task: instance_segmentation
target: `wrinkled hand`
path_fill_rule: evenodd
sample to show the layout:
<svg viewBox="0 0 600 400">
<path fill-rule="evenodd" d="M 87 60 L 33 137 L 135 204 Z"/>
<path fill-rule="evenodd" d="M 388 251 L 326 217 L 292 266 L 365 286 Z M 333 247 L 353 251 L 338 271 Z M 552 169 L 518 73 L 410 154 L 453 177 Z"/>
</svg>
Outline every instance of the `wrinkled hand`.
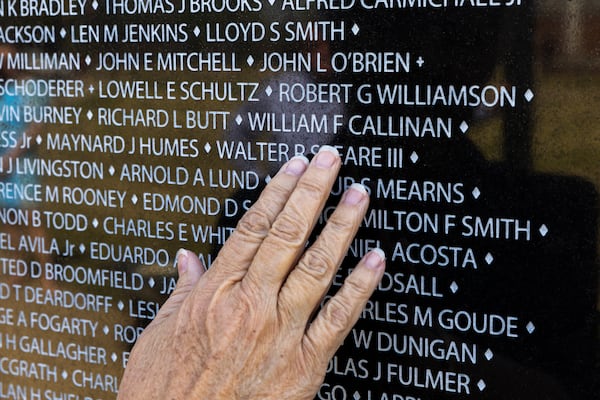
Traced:
<svg viewBox="0 0 600 400">
<path fill-rule="evenodd" d="M 361 310 L 381 279 L 385 264 L 382 251 L 376 250 L 368 253 L 348 277 L 336 295 L 332 297 L 311 321 L 311 317 L 323 298 L 365 214 L 369 198 L 363 187 L 353 185 L 344 195 L 314 244 L 307 250 L 305 245 L 336 178 L 341 162 L 336 150 L 325 145 L 309 165 L 305 158 L 297 157 L 289 161 L 271 181 L 251 209 L 245 214 L 207 272 L 193 252 L 179 251 L 177 262 L 180 275 L 177 287 L 156 318 L 146 329 L 133 349 L 119 392 L 119 399 L 201 399 L 205 400 L 222 399 L 312 399 L 323 381 L 327 364 L 359 317 Z"/>
</svg>

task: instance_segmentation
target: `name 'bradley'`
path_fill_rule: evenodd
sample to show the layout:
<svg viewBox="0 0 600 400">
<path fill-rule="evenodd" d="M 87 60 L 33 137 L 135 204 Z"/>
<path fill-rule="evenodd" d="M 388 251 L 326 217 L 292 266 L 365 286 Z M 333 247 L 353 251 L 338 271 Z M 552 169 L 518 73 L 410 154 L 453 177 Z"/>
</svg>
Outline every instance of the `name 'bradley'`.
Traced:
<svg viewBox="0 0 600 400">
<path fill-rule="evenodd" d="M 10 16 L 33 17 L 56 16 L 77 16 L 84 15 L 85 7 L 87 0 L 9 0 L 7 3 L 6 15 Z"/>
</svg>

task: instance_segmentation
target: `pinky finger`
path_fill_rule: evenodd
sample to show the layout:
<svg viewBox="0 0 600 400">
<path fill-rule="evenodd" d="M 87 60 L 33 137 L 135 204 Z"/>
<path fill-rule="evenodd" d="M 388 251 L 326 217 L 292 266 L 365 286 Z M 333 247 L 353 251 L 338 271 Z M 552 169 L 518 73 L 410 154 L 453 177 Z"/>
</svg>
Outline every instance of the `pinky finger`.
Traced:
<svg viewBox="0 0 600 400">
<path fill-rule="evenodd" d="M 361 313 L 370 297 L 375 290 L 383 275 L 385 268 L 385 256 L 383 251 L 378 248 L 368 253 L 346 279 L 339 291 L 330 299 L 320 311 L 306 332 L 304 344 L 308 353 L 320 358 L 319 362 L 326 364 L 333 356 L 359 318 Z"/>
</svg>

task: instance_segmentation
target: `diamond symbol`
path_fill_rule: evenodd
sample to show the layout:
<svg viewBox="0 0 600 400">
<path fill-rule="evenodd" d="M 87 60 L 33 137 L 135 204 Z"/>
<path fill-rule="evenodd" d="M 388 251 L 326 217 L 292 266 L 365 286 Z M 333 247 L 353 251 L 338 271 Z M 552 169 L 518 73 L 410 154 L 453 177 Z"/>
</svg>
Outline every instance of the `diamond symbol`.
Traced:
<svg viewBox="0 0 600 400">
<path fill-rule="evenodd" d="M 477 385 L 480 391 L 483 391 L 486 387 L 486 385 L 482 378 L 481 380 L 478 381 Z"/>
<path fill-rule="evenodd" d="M 486 256 L 485 255 L 485 260 L 488 265 L 491 265 L 494 260 L 494 258 L 492 254 L 488 252 Z"/>
<path fill-rule="evenodd" d="M 155 285 L 155 280 L 151 277 L 148 282 L 150 288 L 153 288 Z"/>
<path fill-rule="evenodd" d="M 546 225 L 544 224 L 540 227 L 539 231 L 543 238 L 544 237 L 545 237 L 549 231 Z"/>
<path fill-rule="evenodd" d="M 469 126 L 466 121 L 463 121 L 459 127 L 462 132 L 465 133 L 468 131 L 469 127 Z"/>
<path fill-rule="evenodd" d="M 88 54 L 85 59 L 85 63 L 89 66 L 91 63 L 91 58 Z"/>
<path fill-rule="evenodd" d="M 452 292 L 452 293 L 456 293 L 457 292 L 459 287 L 458 286 L 456 282 L 452 282 L 451 286 L 450 287 L 450 288 Z"/>
<path fill-rule="evenodd" d="M 193 31 L 193 32 L 197 38 L 200 34 L 200 32 L 201 32 L 199 27 L 197 26 L 196 26 Z"/>
<path fill-rule="evenodd" d="M 36 138 L 36 143 L 39 145 L 41 145 L 43 139 L 42 138 L 39 134 Z"/>
<path fill-rule="evenodd" d="M 204 147 L 204 149 L 206 153 L 210 153 L 211 149 L 211 145 L 207 142 Z"/>
<path fill-rule="evenodd" d="M 111 358 L 113 362 L 116 362 L 118 357 L 117 357 L 116 353 L 112 353 Z"/>
<path fill-rule="evenodd" d="M 487 349 L 487 350 L 484 354 L 485 357 L 488 361 L 492 359 L 494 356 L 493 352 L 489 349 Z"/>
<path fill-rule="evenodd" d="M 360 30 L 359 26 L 355 23 L 352 28 L 352 31 L 354 35 L 357 35 L 358 34 Z"/>
<path fill-rule="evenodd" d="M 355 400 L 359 400 L 361 397 L 358 391 L 356 391 L 353 396 L 353 399 Z"/>
<path fill-rule="evenodd" d="M 413 163 L 413 164 L 417 162 L 419 159 L 419 158 L 416 152 L 413 151 L 413 152 L 410 157 L 410 158 Z"/>
<path fill-rule="evenodd" d="M 527 332 L 530 334 L 532 334 L 535 330 L 535 325 L 531 322 L 529 322 L 526 327 Z"/>
<path fill-rule="evenodd" d="M 254 62 L 254 57 L 253 59 L 252 55 L 249 55 L 247 59 L 247 62 L 249 66 L 252 66 Z"/>
<path fill-rule="evenodd" d="M 95 217 L 92 223 L 95 229 L 96 228 L 97 228 L 99 224 L 98 220 Z"/>
<path fill-rule="evenodd" d="M 104 334 L 107 335 L 108 335 L 109 331 L 109 330 L 108 326 L 105 325 L 103 329 Z"/>
<path fill-rule="evenodd" d="M 272 86 L 267 86 L 267 89 L 266 87 L 265 91 L 267 95 L 267 96 L 271 96 L 271 95 L 273 91 L 271 87 Z"/>
<path fill-rule="evenodd" d="M 95 89 L 94 86 L 90 84 L 90 85 L 88 89 L 90 93 L 93 93 Z"/>
<path fill-rule="evenodd" d="M 120 300 L 118 304 L 118 308 L 121 312 L 124 308 L 124 303 L 121 301 Z"/>
<path fill-rule="evenodd" d="M 480 197 L 481 193 L 481 191 L 477 188 L 479 187 L 475 187 L 472 192 L 472 194 L 474 198 L 474 199 L 478 199 Z"/>
<path fill-rule="evenodd" d="M 528 102 L 532 102 L 530 101 L 534 98 L 534 94 L 531 89 L 529 89 L 525 92 L 524 96 L 527 101 Z"/>
<path fill-rule="evenodd" d="M 268 0 L 271 6 L 273 6 L 275 2 L 275 0 Z"/>
<path fill-rule="evenodd" d="M 91 120 L 92 119 L 94 115 L 92 111 L 90 110 L 89 110 L 86 115 L 87 115 L 88 120 Z"/>
<path fill-rule="evenodd" d="M 267 175 L 265 179 L 265 182 L 268 184 L 271 180 L 272 179 L 270 175 Z"/>
<path fill-rule="evenodd" d="M 131 200 L 134 205 L 137 204 L 138 200 L 138 198 L 135 194 L 133 195 Z"/>
<path fill-rule="evenodd" d="M 80 244 L 79 249 L 81 254 L 85 253 L 86 248 L 84 244 Z"/>
<path fill-rule="evenodd" d="M 238 114 L 235 120 L 238 125 L 241 125 L 243 121 L 243 120 L 242 116 Z"/>
<path fill-rule="evenodd" d="M 92 4 L 93 9 L 96 10 L 98 7 L 98 2 L 95 0 L 94 1 Z"/>
<path fill-rule="evenodd" d="M 115 170 L 114 166 L 111 165 L 109 168 L 109 170 L 108 170 L 110 175 L 113 176 L 115 172 Z"/>
<path fill-rule="evenodd" d="M 64 30 L 64 26 L 60 31 L 60 35 L 62 38 L 66 38 L 65 37 L 67 33 L 65 29 Z"/>
<path fill-rule="evenodd" d="M 62 374 L 61 374 L 63 379 L 66 380 L 68 378 L 68 374 L 66 370 L 63 370 Z"/>
</svg>

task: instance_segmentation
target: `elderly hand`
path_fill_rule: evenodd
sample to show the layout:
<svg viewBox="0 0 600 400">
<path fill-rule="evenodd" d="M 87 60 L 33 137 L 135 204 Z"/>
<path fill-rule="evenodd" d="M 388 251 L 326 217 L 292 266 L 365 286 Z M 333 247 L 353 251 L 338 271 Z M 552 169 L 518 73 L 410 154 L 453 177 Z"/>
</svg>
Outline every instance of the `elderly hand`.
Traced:
<svg viewBox="0 0 600 400">
<path fill-rule="evenodd" d="M 252 208 L 244 216 L 207 272 L 195 255 L 185 250 L 179 252 L 177 261 L 180 277 L 177 287 L 156 318 L 145 330 L 132 351 L 117 398 L 124 400 L 146 399 L 313 399 L 323 380 L 327 364 L 359 317 L 362 309 L 383 275 L 385 262 L 381 250 L 370 251 L 359 263 L 336 294 L 311 318 L 325 295 L 367 210 L 368 196 L 363 187 L 355 185 L 349 188 L 313 245 L 306 249 L 306 243 L 328 196 L 341 164 L 339 156 L 334 148 L 325 145 L 310 163 L 303 157 L 292 158 L 270 182 Z"/>
</svg>

